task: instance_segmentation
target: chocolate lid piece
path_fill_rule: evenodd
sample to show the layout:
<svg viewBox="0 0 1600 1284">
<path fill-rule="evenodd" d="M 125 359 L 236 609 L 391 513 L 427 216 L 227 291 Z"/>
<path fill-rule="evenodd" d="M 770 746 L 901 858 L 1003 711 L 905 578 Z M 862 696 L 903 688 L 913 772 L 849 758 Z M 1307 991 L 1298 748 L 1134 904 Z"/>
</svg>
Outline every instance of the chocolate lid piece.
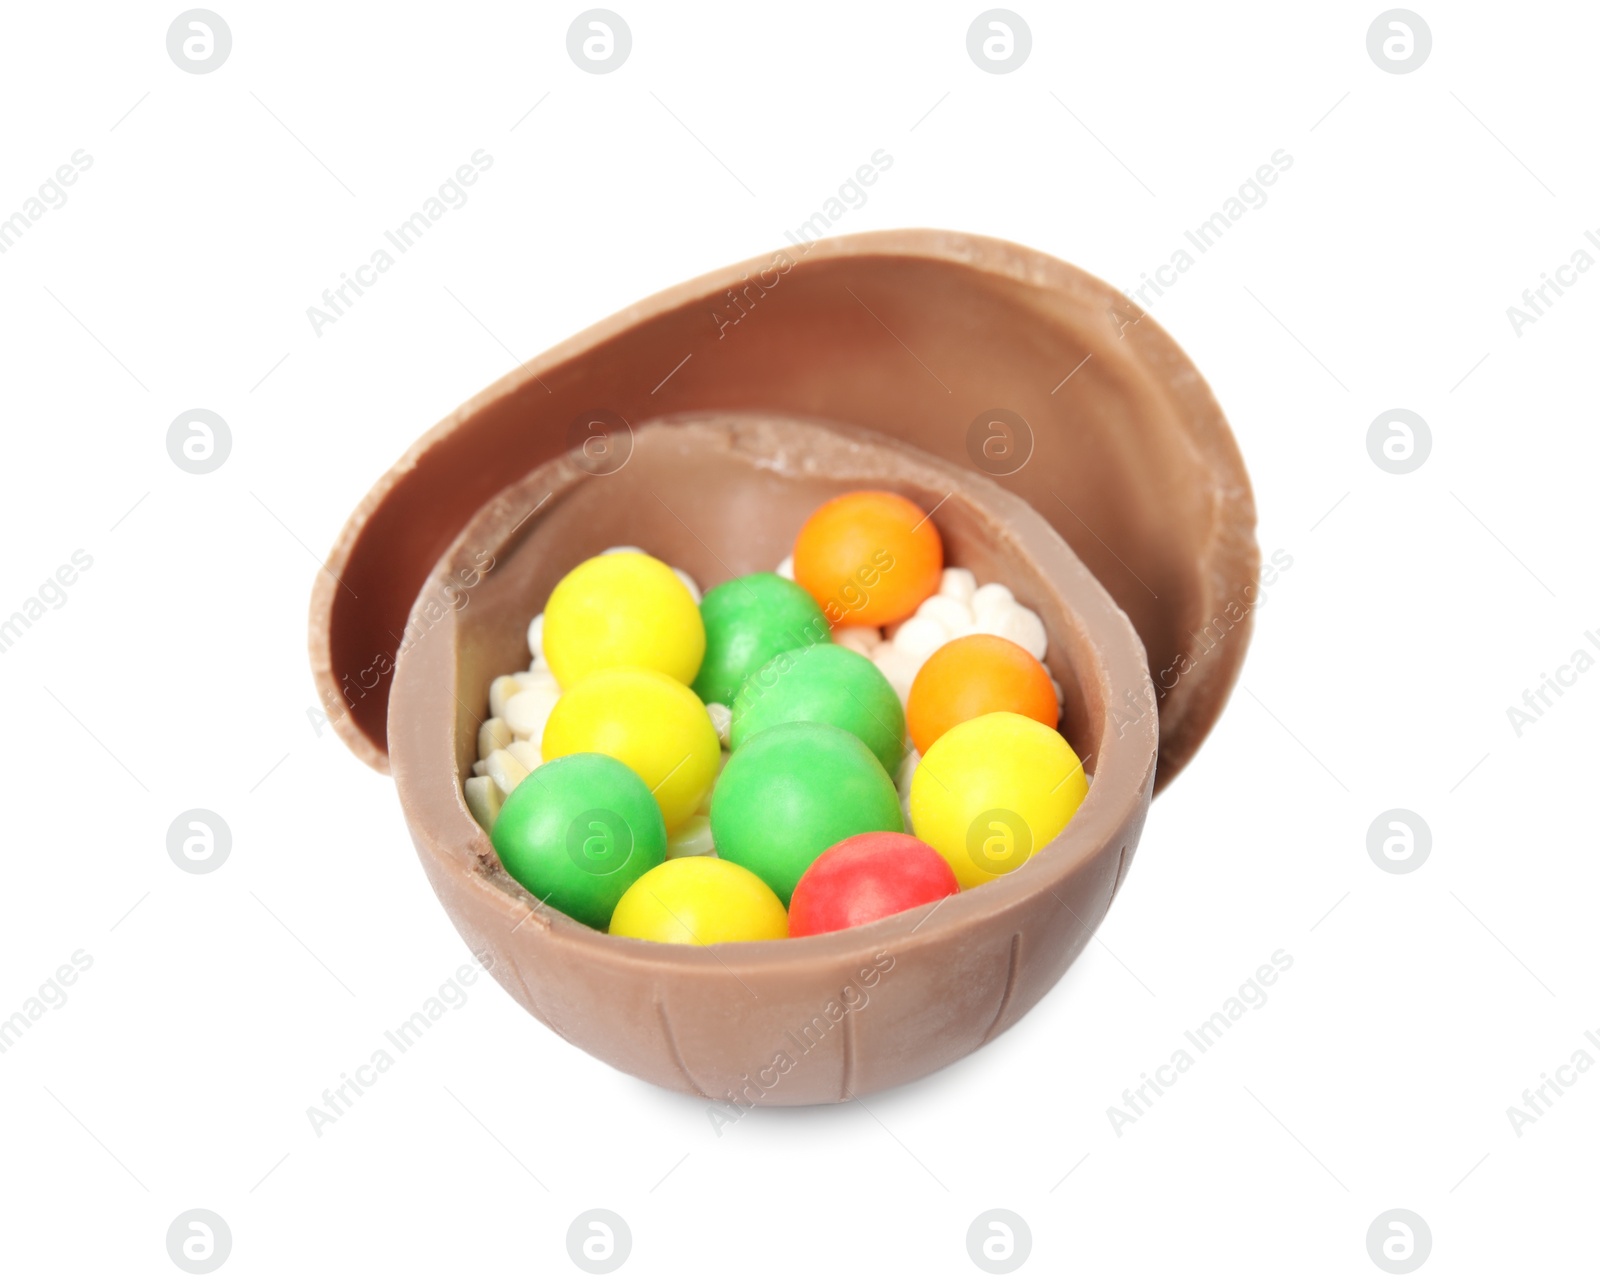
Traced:
<svg viewBox="0 0 1600 1284">
<path fill-rule="evenodd" d="M 1143 642 L 1160 704 L 1159 785 L 1187 763 L 1213 724 L 1243 661 L 1258 573 L 1254 504 L 1236 444 L 1208 387 L 1177 345 L 1149 316 L 1110 286 L 1065 263 L 1004 241 L 950 232 L 915 230 L 870 233 L 789 247 L 676 286 L 605 320 L 512 372 L 431 430 L 373 487 L 347 524 L 314 587 L 310 652 L 320 695 L 342 737 L 369 765 L 387 770 L 389 689 L 399 643 L 426 577 L 477 511 L 507 483 L 579 444 L 605 438 L 592 470 L 610 467 L 629 447 L 632 427 L 659 415 L 739 409 L 808 416 L 879 431 L 988 476 L 1029 502 L 1059 532 L 1129 617 Z"/>
</svg>

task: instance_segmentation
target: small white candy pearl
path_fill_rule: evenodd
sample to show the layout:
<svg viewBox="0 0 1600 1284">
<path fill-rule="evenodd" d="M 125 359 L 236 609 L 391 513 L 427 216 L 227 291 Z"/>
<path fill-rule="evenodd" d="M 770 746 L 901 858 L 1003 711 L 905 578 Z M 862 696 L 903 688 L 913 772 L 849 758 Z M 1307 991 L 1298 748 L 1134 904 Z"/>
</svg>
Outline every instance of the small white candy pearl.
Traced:
<svg viewBox="0 0 1600 1284">
<path fill-rule="evenodd" d="M 713 840 L 708 815 L 697 814 L 692 816 L 668 836 L 667 860 L 687 856 L 705 856 L 713 853 Z"/>
<path fill-rule="evenodd" d="M 534 616 L 528 627 L 527 640 L 531 655 L 537 663 L 542 657 L 542 633 L 544 622 L 544 613 L 541 612 Z"/>
<path fill-rule="evenodd" d="M 916 617 L 936 621 L 944 630 L 947 640 L 958 635 L 958 631 L 973 624 L 973 617 L 966 604 L 952 597 L 946 597 L 941 593 L 924 600 L 917 610 Z"/>
<path fill-rule="evenodd" d="M 870 658 L 872 651 L 882 640 L 882 634 L 876 627 L 854 626 L 836 630 L 833 634 L 834 643 L 844 646 Z"/>
<path fill-rule="evenodd" d="M 530 741 L 519 739 L 511 742 L 506 748 L 530 773 L 541 765 L 543 761 L 539 746 Z"/>
<path fill-rule="evenodd" d="M 516 787 L 528 774 L 528 770 L 507 750 L 497 750 L 487 758 L 487 770 L 485 774 L 497 785 L 503 794 L 509 797 Z"/>
<path fill-rule="evenodd" d="M 949 640 L 947 630 L 936 620 L 915 616 L 901 624 L 894 634 L 893 645 L 918 666 Z"/>
<path fill-rule="evenodd" d="M 971 571 L 960 568 L 951 567 L 944 570 L 938 595 L 952 599 L 969 606 L 976 588 L 975 576 Z"/>
<path fill-rule="evenodd" d="M 494 750 L 509 747 L 514 738 L 512 730 L 503 718 L 491 717 L 480 726 L 477 740 L 479 759 L 486 759 Z"/>
<path fill-rule="evenodd" d="M 639 553 L 643 553 L 646 551 L 641 547 L 629 545 L 619 545 L 610 547 L 602 551 L 601 556 L 624 552 Z"/>
<path fill-rule="evenodd" d="M 889 682 L 903 704 L 907 700 L 912 682 L 919 667 L 918 663 L 903 652 L 892 642 L 884 642 L 874 649 L 871 658 Z"/>
<path fill-rule="evenodd" d="M 776 574 L 788 580 L 794 580 L 794 564 L 792 555 L 785 557 L 780 563 L 776 569 Z"/>
<path fill-rule="evenodd" d="M 513 675 L 501 675 L 492 681 L 489 688 L 489 703 L 491 716 L 504 718 L 507 704 L 510 698 L 520 690 L 520 684 Z"/>
<path fill-rule="evenodd" d="M 699 605 L 702 599 L 701 591 L 695 580 L 686 572 L 679 568 L 672 568 L 675 574 L 685 586 L 695 603 Z"/>
<path fill-rule="evenodd" d="M 731 733 L 731 709 L 726 705 L 716 702 L 710 702 L 705 707 L 724 749 L 729 746 Z"/>
<path fill-rule="evenodd" d="M 504 717 L 518 738 L 537 744 L 542 740 L 545 725 L 560 696 L 545 690 L 524 690 L 517 693 L 507 702 Z"/>
<path fill-rule="evenodd" d="M 1043 660 L 1047 645 L 1047 636 L 1040 617 L 1028 608 L 1015 603 L 1000 614 L 992 626 L 992 632 L 1022 647 L 1039 660 Z"/>
<path fill-rule="evenodd" d="M 491 830 L 506 797 L 492 779 L 485 775 L 469 778 L 464 783 L 464 795 L 467 806 L 475 821 L 486 831 Z"/>
<path fill-rule="evenodd" d="M 981 624 L 988 624 L 998 612 L 1014 602 L 1014 596 L 1007 586 L 997 581 L 982 586 L 976 589 L 970 601 L 970 607 L 976 621 Z"/>
</svg>

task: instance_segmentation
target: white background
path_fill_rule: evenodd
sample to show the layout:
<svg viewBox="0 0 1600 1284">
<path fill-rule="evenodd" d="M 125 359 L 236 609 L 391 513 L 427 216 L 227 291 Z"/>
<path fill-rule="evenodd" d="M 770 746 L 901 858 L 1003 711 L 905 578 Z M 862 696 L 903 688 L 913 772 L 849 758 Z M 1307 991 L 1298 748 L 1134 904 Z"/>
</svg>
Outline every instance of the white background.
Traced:
<svg viewBox="0 0 1600 1284">
<path fill-rule="evenodd" d="M 1594 579 L 1596 271 L 1517 337 L 1505 311 L 1600 228 L 1593 69 L 1600 15 L 1591 4 L 1419 5 L 1435 42 L 1420 71 L 1388 75 L 1366 53 L 1373 3 L 1023 5 L 1034 48 L 1020 71 L 987 75 L 965 50 L 977 4 L 623 5 L 634 48 L 618 72 L 586 75 L 566 53 L 575 5 L 338 6 L 216 2 L 234 36 L 227 64 L 205 76 L 179 71 L 164 44 L 178 5 L 9 6 L 0 56 L 0 219 L 82 148 L 93 166 L 0 260 L 2 617 L 81 548 L 94 565 L 0 660 L 9 835 L 0 936 L 0 1015 L 15 1009 L 80 948 L 94 964 L 0 1059 L 0 1268 L 8 1279 L 175 1279 L 166 1228 L 186 1208 L 216 1210 L 235 1239 L 219 1278 L 582 1279 L 564 1247 L 572 1218 L 592 1206 L 619 1212 L 635 1239 L 623 1278 L 977 1278 L 965 1231 L 984 1209 L 1013 1209 L 1033 1230 L 1024 1278 L 1382 1279 L 1364 1248 L 1368 1224 L 1390 1207 L 1420 1213 L 1435 1241 L 1421 1277 L 1492 1280 L 1592 1273 L 1598 1068 L 1517 1137 L 1506 1113 L 1596 1027 L 1593 672 L 1519 737 L 1505 712 L 1600 629 Z M 560 1041 L 486 980 L 319 1140 L 305 1113 L 469 957 L 424 882 L 391 787 L 313 721 L 304 614 L 315 569 L 357 499 L 418 434 L 513 364 L 645 295 L 714 266 L 774 249 L 880 147 L 894 164 L 837 231 L 936 225 L 1034 245 L 1132 288 L 1280 147 L 1293 168 L 1152 310 L 1205 372 L 1232 422 L 1257 490 L 1262 548 L 1294 559 L 1267 597 L 1240 685 L 1203 753 L 1153 808 L 1137 860 L 1098 940 L 1014 1031 L 938 1076 L 855 1105 L 756 1114 L 716 1134 L 701 1102 L 635 1082 Z M 494 165 L 421 244 L 318 338 L 305 312 L 480 147 Z M 1227 1037 L 1119 1139 L 1106 1112 L 1277 949 L 1294 967 Z M 1409 476 L 1383 473 L 1366 454 L 1367 426 L 1389 407 L 1410 407 L 1432 426 L 1433 454 Z M 225 467 L 192 477 L 167 458 L 167 425 L 191 406 L 216 410 L 234 434 Z M 167 858 L 167 825 L 193 806 L 225 816 L 234 850 L 218 872 L 195 877 Z M 1422 814 L 1434 836 L 1428 863 L 1400 877 L 1368 859 L 1367 826 L 1393 806 Z"/>
</svg>

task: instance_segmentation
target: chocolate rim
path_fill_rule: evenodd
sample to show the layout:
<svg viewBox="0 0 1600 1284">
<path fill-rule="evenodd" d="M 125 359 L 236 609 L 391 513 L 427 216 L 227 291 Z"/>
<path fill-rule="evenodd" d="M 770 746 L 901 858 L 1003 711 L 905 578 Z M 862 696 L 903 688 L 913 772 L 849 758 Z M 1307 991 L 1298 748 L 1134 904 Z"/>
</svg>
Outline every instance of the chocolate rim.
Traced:
<svg viewBox="0 0 1600 1284">
<path fill-rule="evenodd" d="M 1053 985 L 1099 924 L 1124 879 L 1152 793 L 1159 730 L 1150 716 L 1119 724 L 1110 714 L 1130 686 L 1150 695 L 1143 648 L 1127 617 L 1053 529 L 1028 504 L 987 480 L 897 443 L 854 431 L 847 457 L 831 456 L 818 468 L 814 425 L 770 416 L 724 415 L 661 424 L 662 440 L 692 456 L 709 433 L 761 467 L 775 443 L 798 445 L 787 468 L 840 490 L 888 482 L 914 497 L 947 496 L 951 522 L 982 518 L 975 531 L 1015 578 L 1049 597 L 1036 603 L 1050 631 L 1051 667 L 1094 730 L 1092 750 L 1076 745 L 1093 764 L 1094 783 L 1068 827 L 1014 872 L 942 902 L 934 913 L 915 909 L 862 927 L 797 940 L 733 943 L 710 949 L 609 937 L 542 905 L 500 871 L 487 837 L 466 810 L 459 783 L 486 692 L 461 689 L 464 647 L 484 646 L 483 620 L 500 618 L 500 605 L 486 588 L 418 634 L 399 659 L 390 719 L 396 783 L 423 866 L 458 930 L 513 996 L 559 1035 L 628 1072 L 680 1091 L 718 1097 L 739 1068 L 753 1068 L 795 1012 L 811 1012 L 864 962 L 884 951 L 906 969 L 891 995 L 850 1018 L 849 1034 L 773 1095 L 771 1105 L 833 1101 L 920 1077 L 983 1045 L 1020 1018 Z M 545 565 L 537 539 L 541 521 L 560 522 L 562 507 L 576 488 L 595 483 L 569 455 L 541 467 L 481 507 L 431 573 L 418 600 L 440 600 L 488 550 L 506 593 L 521 593 L 527 569 Z M 945 1020 L 937 1036 L 907 1046 L 904 1030 L 928 1019 Z M 642 450 L 657 424 L 638 430 Z M 589 529 L 581 510 L 570 529 Z M 752 423 L 765 435 L 740 436 Z"/>
<path fill-rule="evenodd" d="M 1084 378 L 1106 380 L 1101 419 L 1066 446 L 1122 453 L 1116 475 L 1095 478 L 1147 526 L 1135 535 L 1073 514 L 1048 517 L 1134 619 L 1148 650 L 1162 706 L 1158 789 L 1170 782 L 1208 734 L 1237 676 L 1250 635 L 1258 566 L 1252 493 L 1235 443 L 1210 389 L 1173 340 L 1143 311 L 1105 283 L 1057 259 L 1002 241 L 950 231 L 873 232 L 821 241 L 725 267 L 657 294 L 555 346 L 477 395 L 420 439 L 362 500 L 336 542 L 312 594 L 309 649 L 320 696 L 339 735 L 365 763 L 388 771 L 386 715 L 394 659 L 392 648 L 433 565 L 475 512 L 503 483 L 566 450 L 570 415 L 604 405 L 629 421 L 647 414 L 757 408 L 783 413 L 815 414 L 924 441 L 933 431 L 910 402 L 925 393 L 914 367 L 894 372 L 896 396 L 828 385 L 827 365 L 847 359 L 838 349 L 807 357 L 819 369 L 797 373 L 795 354 L 774 341 L 791 325 L 812 336 L 843 333 L 857 349 L 875 335 L 883 353 L 911 351 L 900 335 L 924 322 L 956 352 L 982 340 L 964 311 L 982 305 L 1010 318 L 1018 359 L 1071 371 L 1099 356 Z M 736 299 L 754 289 L 766 313 L 750 313 L 751 336 L 735 366 L 714 361 Z M 708 358 L 676 379 L 640 361 L 655 348 L 676 353 L 686 346 Z M 865 292 L 836 290 L 838 313 L 819 316 L 806 290 L 777 282 L 846 283 L 844 273 Z M 1188 647 L 1242 597 L 1248 608 L 1196 657 Z M 1081 483 L 1055 473 L 1043 480 L 1025 470 L 1001 481 L 1013 489 Z M 1012 393 L 1051 407 L 1031 385 Z M 946 422 L 946 457 L 961 452 Z M 948 315 L 936 305 L 942 297 L 956 300 Z M 770 299 L 758 283 L 775 276 Z M 1183 511 L 1163 528 L 1165 510 Z"/>
</svg>

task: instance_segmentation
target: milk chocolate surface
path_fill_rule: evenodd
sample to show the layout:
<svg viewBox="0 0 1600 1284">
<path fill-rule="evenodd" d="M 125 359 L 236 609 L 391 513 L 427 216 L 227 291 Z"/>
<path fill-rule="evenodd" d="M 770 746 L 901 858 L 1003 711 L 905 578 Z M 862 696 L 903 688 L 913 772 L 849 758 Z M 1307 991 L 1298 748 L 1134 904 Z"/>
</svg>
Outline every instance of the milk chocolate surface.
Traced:
<svg viewBox="0 0 1600 1284">
<path fill-rule="evenodd" d="M 1250 488 L 1227 424 L 1200 375 L 1157 324 L 1109 286 L 1058 260 L 1008 243 L 957 233 L 901 230 L 821 241 L 727 267 L 648 299 L 526 363 L 433 429 L 372 489 L 342 534 L 315 589 L 311 623 L 312 662 L 320 692 L 342 736 L 363 759 L 383 770 L 390 754 L 389 701 L 398 641 L 432 567 L 506 481 L 549 462 L 582 439 L 594 410 L 634 426 L 661 415 L 728 410 L 808 416 L 872 430 L 916 446 L 1025 499 L 1066 542 L 1134 624 L 1160 691 L 1160 784 L 1185 764 L 1212 725 L 1241 664 L 1251 622 L 1236 606 L 1253 602 L 1258 562 Z M 771 523 L 773 487 L 720 493 L 759 562 L 721 554 L 742 571 L 774 566 L 795 529 Z M 618 541 L 656 548 L 679 524 L 672 514 L 698 503 L 686 474 L 615 522 Z M 988 459 L 980 447 L 988 411 L 1020 415 L 1026 458 Z M 726 577 L 714 563 L 697 571 L 707 582 Z M 784 457 L 803 469 L 797 446 Z"/>
<path fill-rule="evenodd" d="M 572 453 L 543 465 L 484 504 L 426 576 L 396 669 L 386 729 L 392 767 L 411 833 L 433 887 L 467 943 L 518 1001 L 560 1036 L 627 1072 L 677 1091 L 755 1105 L 832 1103 L 908 1081 L 955 1061 L 1008 1029 L 1056 982 L 1101 921 L 1132 857 L 1151 794 L 1157 758 L 1157 720 L 1110 717 L 1127 690 L 1151 697 L 1143 648 L 1127 617 L 1056 532 L 1030 506 L 981 475 L 873 434 L 760 414 L 727 414 L 650 422 L 634 432 L 629 462 L 611 474 L 591 475 Z M 837 934 L 704 948 L 609 937 L 542 905 L 505 874 L 461 797 L 491 677 L 527 664 L 525 622 L 568 568 L 616 543 L 639 544 L 708 586 L 777 564 L 806 515 L 832 495 L 863 488 L 894 489 L 934 512 L 951 563 L 1005 583 L 1042 617 L 1050 642 L 1046 662 L 1065 693 L 1062 728 L 1094 778 L 1088 796 L 1065 830 L 1014 872 L 941 902 Z"/>
</svg>

